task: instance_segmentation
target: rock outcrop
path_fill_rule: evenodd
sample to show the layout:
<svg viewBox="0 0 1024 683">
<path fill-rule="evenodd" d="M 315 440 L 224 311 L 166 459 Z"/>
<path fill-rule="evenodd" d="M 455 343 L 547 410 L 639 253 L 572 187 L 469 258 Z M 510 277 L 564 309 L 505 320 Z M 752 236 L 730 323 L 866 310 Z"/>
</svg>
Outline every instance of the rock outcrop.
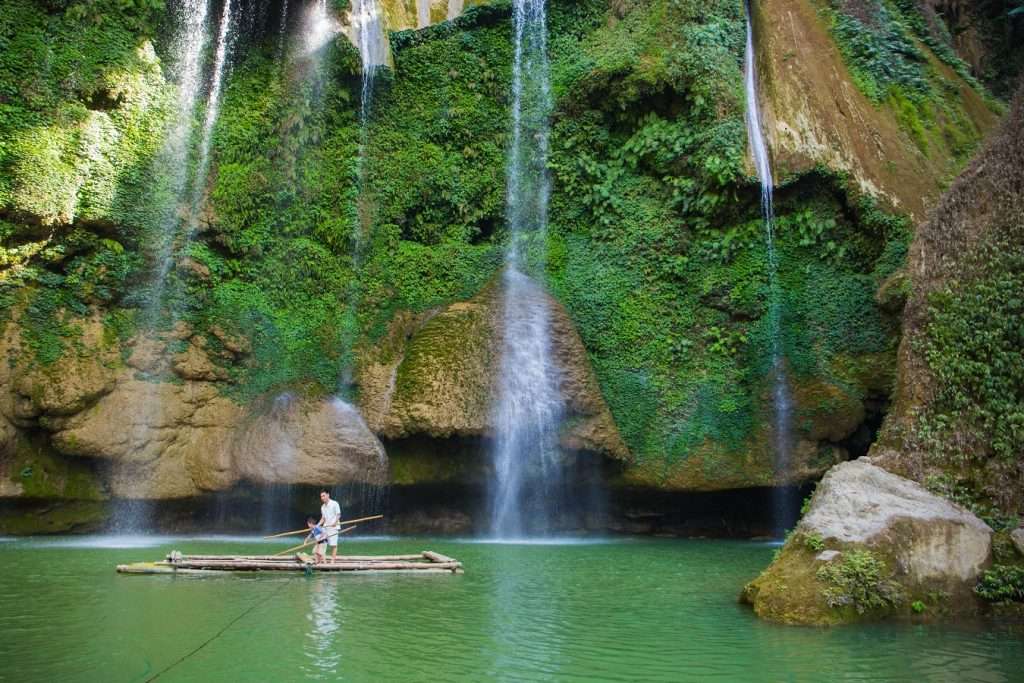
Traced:
<svg viewBox="0 0 1024 683">
<path fill-rule="evenodd" d="M 779 178 L 813 169 L 818 164 L 849 173 L 853 182 L 861 191 L 880 198 L 916 220 L 923 219 L 930 203 L 939 196 L 943 179 L 956 170 L 955 150 L 940 137 L 929 140 L 923 152 L 900 123 L 897 112 L 889 103 L 875 104 L 859 90 L 818 8 L 810 0 L 768 0 L 754 4 L 765 123 L 776 173 Z M 993 129 L 999 119 L 974 88 L 947 66 L 931 56 L 930 62 L 948 85 L 947 90 L 966 114 L 972 134 L 978 136 Z"/>
<path fill-rule="evenodd" d="M 878 582 L 898 585 L 902 599 L 889 603 L 888 610 L 908 613 L 911 600 L 943 595 L 943 610 L 971 611 L 975 604 L 971 592 L 976 581 L 990 560 L 992 530 L 973 514 L 928 491 L 916 483 L 889 472 L 863 458 L 833 467 L 819 484 L 808 511 L 772 565 L 744 589 L 744 598 L 762 618 L 790 623 L 817 624 L 839 623 L 861 616 L 853 609 L 829 606 L 826 596 L 829 586 L 819 571 L 823 563 L 842 563 L 843 556 L 867 549 L 889 575 L 876 577 Z M 868 617 L 878 612 L 866 611 Z"/>
<path fill-rule="evenodd" d="M 384 339 L 364 356 L 359 375 L 360 403 L 370 428 L 390 440 L 422 434 L 433 437 L 465 437 L 488 436 L 491 432 L 503 330 L 502 292 L 500 278 L 495 279 L 473 298 L 418 316 L 398 313 Z M 567 411 L 566 427 L 561 438 L 564 448 L 597 452 L 616 459 L 629 459 L 629 454 L 604 399 L 582 342 L 563 306 L 537 286 L 529 294 L 542 299 L 550 311 L 552 353 L 561 371 L 560 389 Z"/>
<path fill-rule="evenodd" d="M 74 461 L 94 463 L 104 476 L 89 490 L 116 497 L 158 499 L 181 498 L 229 488 L 240 482 L 333 485 L 354 482 L 382 483 L 387 475 L 385 451 L 354 407 L 336 398 L 274 400 L 277 410 L 244 407 L 225 395 L 222 384 L 229 374 L 210 357 L 205 341 L 179 324 L 169 340 L 188 343 L 181 353 L 169 355 L 164 341 L 142 337 L 132 340 L 126 362 L 116 346 L 104 342 L 103 323 L 98 316 L 80 321 L 79 349 L 69 349 L 49 367 L 28 361 L 16 325 L 7 325 L 0 354 L 0 387 L 0 465 L 20 462 L 15 451 L 22 431 L 46 434 L 53 453 L 48 459 L 64 456 L 67 467 L 75 468 Z M 0 497 L 47 495 L 43 490 L 28 491 L 15 479 L 0 491 Z M 246 342 L 221 334 L 225 352 L 233 357 L 246 354 Z M 53 486 L 50 494 L 70 496 Z"/>
</svg>

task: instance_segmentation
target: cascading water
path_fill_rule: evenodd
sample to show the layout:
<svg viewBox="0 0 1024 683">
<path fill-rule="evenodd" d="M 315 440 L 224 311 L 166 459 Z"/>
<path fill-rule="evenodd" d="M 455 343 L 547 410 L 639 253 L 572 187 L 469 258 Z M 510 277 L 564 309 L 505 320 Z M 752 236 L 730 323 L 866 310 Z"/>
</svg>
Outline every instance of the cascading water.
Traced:
<svg viewBox="0 0 1024 683">
<path fill-rule="evenodd" d="M 167 196 L 173 201 L 161 220 L 154 284 L 145 314 L 148 324 L 157 328 L 164 305 L 164 295 L 170 270 L 198 227 L 198 216 L 207 182 L 213 131 L 219 111 L 222 87 L 231 47 L 235 20 L 233 14 L 234 0 L 225 0 L 220 19 L 208 94 L 194 170 L 189 191 L 188 171 L 197 95 L 203 89 L 203 54 L 207 45 L 208 0 L 185 0 L 179 8 L 179 34 L 175 44 L 178 97 L 175 116 L 159 159 L 162 168 L 169 169 L 170 179 Z M 164 427 L 158 383 L 154 382 L 144 396 L 133 423 L 128 429 L 134 452 L 145 453 L 140 461 L 152 460 L 161 455 L 153 449 L 167 447 L 151 444 L 152 436 Z M 126 502 L 126 510 L 116 511 L 114 517 L 120 530 L 133 531 L 149 527 L 151 512 L 144 490 L 133 487 L 138 499 Z M 113 478 L 138 481 L 137 463 L 116 466 Z M 175 204 L 185 198 L 188 202 L 188 216 L 182 228 Z M 170 323 L 178 316 L 171 306 Z"/>
<path fill-rule="evenodd" d="M 416 0 L 417 12 L 417 28 L 420 29 L 430 25 L 430 0 Z"/>
<path fill-rule="evenodd" d="M 307 15 L 305 30 L 306 35 L 305 44 L 305 51 L 307 55 L 315 54 L 322 48 L 336 35 L 342 30 L 341 25 L 330 11 L 327 5 L 327 0 L 318 0 L 310 9 Z"/>
<path fill-rule="evenodd" d="M 197 226 L 199 209 L 205 192 L 208 177 L 213 130 L 219 113 L 222 88 L 228 59 L 232 46 L 234 20 L 233 13 L 233 0 L 225 0 L 219 27 L 212 77 L 207 103 L 195 174 L 194 174 L 188 225 L 184 237 L 186 243 L 190 240 Z"/>
<path fill-rule="evenodd" d="M 283 57 L 285 46 L 287 33 L 288 11 L 288 0 L 283 0 L 279 24 L 277 54 L 279 60 Z"/>
<path fill-rule="evenodd" d="M 378 0 L 353 0 L 351 21 L 354 31 L 355 42 L 359 50 L 362 68 L 361 119 L 364 130 L 368 118 L 374 78 L 379 67 L 386 64 L 388 48 Z"/>
<path fill-rule="evenodd" d="M 761 203 L 768 259 L 769 298 L 768 319 L 770 340 L 772 393 L 773 399 L 774 466 L 777 482 L 783 482 L 788 474 L 791 449 L 790 436 L 792 406 L 781 343 L 781 293 L 778 278 L 778 263 L 774 240 L 773 181 L 767 147 L 763 136 L 758 101 L 756 75 L 756 56 L 754 51 L 752 21 L 749 0 L 745 5 L 747 21 L 744 82 L 746 99 L 746 124 L 753 157 L 761 188 Z M 792 494 L 786 486 L 776 486 L 774 525 L 776 535 L 782 536 L 792 521 Z"/>
<path fill-rule="evenodd" d="M 491 493 L 491 535 L 504 540 L 548 532 L 562 495 L 562 465 L 557 436 L 564 408 L 559 386 L 561 374 L 552 354 L 549 307 L 543 288 L 524 274 L 527 245 L 534 243 L 542 254 L 545 239 L 550 182 L 546 169 L 551 105 L 546 38 L 545 0 L 516 0 L 514 7 L 514 49 L 512 115 L 512 140 L 508 155 L 506 214 L 511 237 L 503 277 L 503 342 L 497 401 L 494 412 L 495 439 L 493 457 L 495 473 Z"/>
<path fill-rule="evenodd" d="M 453 20 L 462 14 L 464 4 L 463 0 L 448 0 L 447 10 L 447 14 L 446 16 L 447 20 Z"/>
</svg>

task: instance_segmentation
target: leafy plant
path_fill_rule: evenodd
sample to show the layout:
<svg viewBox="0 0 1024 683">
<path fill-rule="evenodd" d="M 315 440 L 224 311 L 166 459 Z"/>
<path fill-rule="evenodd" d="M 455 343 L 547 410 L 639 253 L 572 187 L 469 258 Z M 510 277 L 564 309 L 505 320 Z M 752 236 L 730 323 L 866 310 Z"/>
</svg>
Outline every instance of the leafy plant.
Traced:
<svg viewBox="0 0 1024 683">
<path fill-rule="evenodd" d="M 985 571 L 974 590 L 977 595 L 990 602 L 999 603 L 1024 602 L 1024 567 L 1008 565 L 995 565 L 990 569 Z"/>
<path fill-rule="evenodd" d="M 853 550 L 842 553 L 841 560 L 831 562 L 821 567 L 817 572 L 817 578 L 828 585 L 823 593 L 826 603 L 833 608 L 852 607 L 859 614 L 898 606 L 903 600 L 899 585 L 891 579 L 885 563 L 868 550 Z"/>
<path fill-rule="evenodd" d="M 806 536 L 804 540 L 805 547 L 812 552 L 819 552 L 825 549 L 825 544 L 820 534 L 817 533 L 813 533 Z"/>
</svg>

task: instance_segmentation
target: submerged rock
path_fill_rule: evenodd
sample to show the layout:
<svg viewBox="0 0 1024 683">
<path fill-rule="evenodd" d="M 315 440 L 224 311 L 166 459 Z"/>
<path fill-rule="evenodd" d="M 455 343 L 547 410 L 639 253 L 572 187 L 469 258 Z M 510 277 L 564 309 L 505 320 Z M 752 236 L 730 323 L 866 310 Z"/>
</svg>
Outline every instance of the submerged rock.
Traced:
<svg viewBox="0 0 1024 683">
<path fill-rule="evenodd" d="M 928 491 L 916 483 L 887 471 L 863 458 L 833 467 L 819 484 L 808 511 L 782 549 L 777 559 L 756 579 L 745 587 L 743 597 L 762 618 L 789 623 L 833 624 L 888 612 L 899 612 L 914 599 L 943 596 L 942 610 L 972 611 L 976 608 L 971 589 L 990 560 L 992 530 L 972 513 Z M 868 561 L 878 575 L 864 579 L 863 589 L 869 597 L 873 590 L 883 591 L 885 600 L 864 610 L 829 605 L 829 590 L 834 597 L 837 590 L 819 571 L 820 561 L 843 562 L 848 555 Z"/>
</svg>

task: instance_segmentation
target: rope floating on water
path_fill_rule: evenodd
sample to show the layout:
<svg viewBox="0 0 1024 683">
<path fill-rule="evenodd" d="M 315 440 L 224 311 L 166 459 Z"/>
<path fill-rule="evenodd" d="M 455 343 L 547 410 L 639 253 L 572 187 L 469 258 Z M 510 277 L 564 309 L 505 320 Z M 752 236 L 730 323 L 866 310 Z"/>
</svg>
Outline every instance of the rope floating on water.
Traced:
<svg viewBox="0 0 1024 683">
<path fill-rule="evenodd" d="M 161 676 L 193 656 L 222 635 L 232 626 L 260 606 L 266 603 L 284 588 L 288 584 L 282 583 L 277 589 L 263 599 L 255 603 L 229 622 L 216 633 L 198 646 L 146 680 L 146 683 L 157 680 Z"/>
</svg>

